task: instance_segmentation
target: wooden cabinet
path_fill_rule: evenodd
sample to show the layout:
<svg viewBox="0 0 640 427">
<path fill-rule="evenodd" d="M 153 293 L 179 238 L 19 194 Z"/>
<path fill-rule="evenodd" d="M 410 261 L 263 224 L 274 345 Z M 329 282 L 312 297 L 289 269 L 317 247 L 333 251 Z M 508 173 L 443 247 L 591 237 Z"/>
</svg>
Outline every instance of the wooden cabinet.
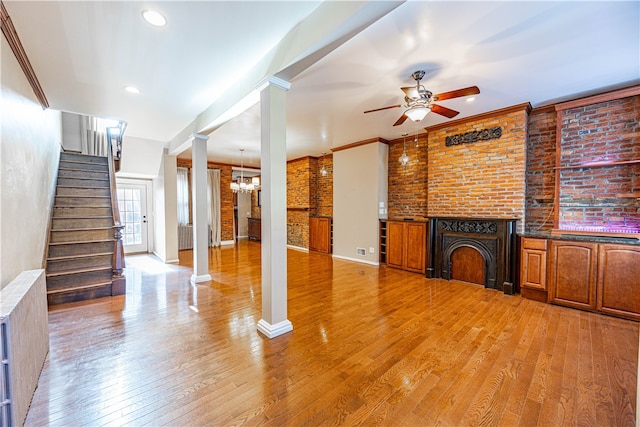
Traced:
<svg viewBox="0 0 640 427">
<path fill-rule="evenodd" d="M 543 301 L 543 295 L 551 303 L 585 310 L 596 311 L 633 320 L 640 320 L 640 246 L 620 244 L 540 239 L 523 237 L 522 241 L 521 258 L 521 291 L 523 297 Z"/>
<path fill-rule="evenodd" d="M 309 250 L 325 253 L 332 253 L 332 218 L 328 217 L 309 217 Z"/>
<path fill-rule="evenodd" d="M 425 273 L 426 259 L 426 246 L 427 224 L 423 222 L 401 221 L 386 221 L 385 228 L 385 249 L 386 265 L 390 267 L 397 268 L 420 273 Z"/>
<path fill-rule="evenodd" d="M 598 251 L 597 301 L 596 309 L 604 313 L 640 321 L 640 247 L 636 246 L 612 244 L 600 244 Z"/>
<path fill-rule="evenodd" d="M 555 303 L 571 307 L 589 310 L 596 310 L 597 243 L 553 240 L 550 245 L 551 249 L 550 254 L 549 301 Z"/>
<path fill-rule="evenodd" d="M 250 240 L 259 241 L 261 240 L 261 219 L 259 218 L 248 218 L 248 236 Z"/>
<path fill-rule="evenodd" d="M 527 238 L 522 238 L 520 283 L 522 296 L 525 298 L 537 300 L 543 302 L 547 302 L 547 282 L 546 278 L 547 260 L 547 239 Z"/>
</svg>

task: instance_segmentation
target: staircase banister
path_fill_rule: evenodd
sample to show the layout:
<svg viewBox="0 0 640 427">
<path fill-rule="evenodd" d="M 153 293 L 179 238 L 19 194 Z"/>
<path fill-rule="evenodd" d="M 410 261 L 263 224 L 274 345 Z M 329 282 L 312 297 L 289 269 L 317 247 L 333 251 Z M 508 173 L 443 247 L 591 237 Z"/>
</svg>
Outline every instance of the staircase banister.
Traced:
<svg viewBox="0 0 640 427">
<path fill-rule="evenodd" d="M 107 156 L 108 160 L 111 205 L 114 224 L 113 227 L 114 235 L 114 249 L 112 261 L 113 276 L 112 279 L 112 295 L 121 295 L 125 293 L 126 289 L 126 280 L 124 274 L 125 263 L 123 242 L 122 237 L 122 231 L 124 227 L 121 221 L 118 205 L 117 190 L 115 175 L 116 171 L 115 166 L 113 147 L 108 129 L 107 131 L 108 139 L 111 150 Z"/>
</svg>

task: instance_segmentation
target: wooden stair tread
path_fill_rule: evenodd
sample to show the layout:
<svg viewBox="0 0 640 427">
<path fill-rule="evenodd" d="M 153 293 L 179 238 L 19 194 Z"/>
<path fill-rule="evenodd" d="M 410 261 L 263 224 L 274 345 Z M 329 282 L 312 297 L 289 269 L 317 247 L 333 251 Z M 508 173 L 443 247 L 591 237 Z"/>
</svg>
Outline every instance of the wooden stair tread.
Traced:
<svg viewBox="0 0 640 427">
<path fill-rule="evenodd" d="M 78 231 L 86 231 L 105 230 L 109 230 L 114 228 L 111 226 L 105 226 L 103 227 L 93 227 L 85 228 L 57 229 L 53 229 L 50 231 L 57 232 Z"/>
<path fill-rule="evenodd" d="M 110 179 L 100 178 L 94 178 L 72 177 L 60 177 L 63 179 L 74 179 L 78 180 L 97 181 L 101 181 L 108 182 L 109 180 Z M 58 183 L 57 188 L 101 188 L 103 187 L 84 186 L 78 185 L 59 184 Z"/>
<path fill-rule="evenodd" d="M 100 282 L 82 285 L 75 286 L 67 288 L 60 288 L 53 290 L 47 290 L 47 295 L 59 294 L 60 293 L 79 290 L 95 288 L 104 286 L 108 285 L 112 285 L 112 281 L 106 281 L 104 282 Z"/>
<path fill-rule="evenodd" d="M 70 167 L 68 166 L 63 165 L 59 167 L 59 170 L 70 171 L 89 172 L 108 173 L 108 170 L 103 171 L 95 170 L 90 170 Z M 100 163 L 89 163 L 85 162 L 81 164 L 96 164 L 100 165 Z M 65 162 L 69 162 L 70 161 L 64 160 L 61 161 Z M 105 163 L 104 166 L 108 166 Z M 72 162 L 75 163 L 80 163 L 78 162 Z"/>
<path fill-rule="evenodd" d="M 82 198 L 95 198 L 110 199 L 110 196 L 102 196 L 82 195 L 55 195 L 56 198 L 75 198 L 73 199 Z M 92 188 L 90 187 L 81 187 L 84 188 Z M 82 188 L 80 187 L 74 187 L 77 188 Z"/>
<path fill-rule="evenodd" d="M 78 241 L 56 242 L 49 242 L 49 246 L 66 245 L 85 244 L 92 243 L 109 242 L 113 242 L 117 239 L 114 238 L 112 239 L 106 239 L 90 240 Z M 108 227 L 111 228 L 113 227 Z"/>
<path fill-rule="evenodd" d="M 112 218 L 112 216 L 55 216 L 55 215 L 51 218 L 56 219 L 103 219 Z"/>
<path fill-rule="evenodd" d="M 78 274 L 83 273 L 103 271 L 108 270 L 112 270 L 112 266 L 110 265 L 108 266 L 104 266 L 89 268 L 71 270 L 67 270 L 58 272 L 49 272 L 44 275 L 47 277 L 55 277 L 67 275 Z"/>
<path fill-rule="evenodd" d="M 112 255 L 112 252 L 99 252 L 97 253 L 86 253 L 75 255 L 70 255 L 54 257 L 49 257 L 48 256 L 47 261 L 52 261 L 65 260 L 83 258 L 87 258 L 99 256 Z"/>
</svg>

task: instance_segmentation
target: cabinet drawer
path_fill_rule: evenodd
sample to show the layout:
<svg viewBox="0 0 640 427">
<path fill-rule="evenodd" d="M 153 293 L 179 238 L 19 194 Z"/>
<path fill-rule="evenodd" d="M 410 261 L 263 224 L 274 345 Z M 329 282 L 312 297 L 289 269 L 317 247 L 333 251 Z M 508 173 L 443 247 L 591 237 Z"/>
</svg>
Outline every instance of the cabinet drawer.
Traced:
<svg viewBox="0 0 640 427">
<path fill-rule="evenodd" d="M 522 245 L 523 249 L 547 250 L 547 240 L 543 239 L 531 238 L 523 238 Z"/>
</svg>

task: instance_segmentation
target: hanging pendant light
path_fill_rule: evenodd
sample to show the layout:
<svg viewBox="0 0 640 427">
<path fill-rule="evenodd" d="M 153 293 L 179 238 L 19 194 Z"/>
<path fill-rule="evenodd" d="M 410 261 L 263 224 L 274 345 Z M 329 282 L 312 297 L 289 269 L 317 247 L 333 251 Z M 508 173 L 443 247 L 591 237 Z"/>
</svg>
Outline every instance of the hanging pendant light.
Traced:
<svg viewBox="0 0 640 427">
<path fill-rule="evenodd" d="M 327 176 L 328 172 L 325 166 L 325 162 L 324 159 L 326 154 L 324 151 L 322 154 L 321 162 L 322 166 L 320 172 L 321 176 Z"/>
<path fill-rule="evenodd" d="M 403 150 L 402 154 L 399 159 L 399 161 L 402 165 L 403 169 L 406 169 L 406 165 L 407 165 L 410 159 L 408 155 L 406 153 L 406 136 L 409 134 L 405 133 L 403 135 Z"/>
</svg>

